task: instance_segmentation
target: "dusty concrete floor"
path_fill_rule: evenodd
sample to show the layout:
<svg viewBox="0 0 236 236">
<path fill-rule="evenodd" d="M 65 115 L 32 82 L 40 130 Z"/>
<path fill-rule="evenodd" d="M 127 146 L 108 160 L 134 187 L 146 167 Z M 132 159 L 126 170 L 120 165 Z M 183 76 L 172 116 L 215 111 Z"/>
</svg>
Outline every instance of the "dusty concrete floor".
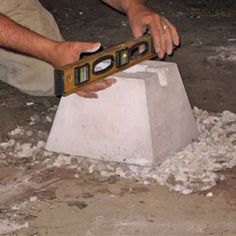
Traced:
<svg viewBox="0 0 236 236">
<path fill-rule="evenodd" d="M 111 179 L 101 179 L 96 176 L 85 174 L 76 179 L 72 170 L 61 168 L 52 168 L 48 169 L 41 166 L 32 166 L 24 159 L 19 163 L 14 161 L 0 162 L 0 180 L 1 186 L 9 187 L 7 191 L 1 191 L 0 200 L 0 222 L 4 219 L 16 219 L 18 223 L 29 222 L 29 227 L 13 233 L 7 233 L 2 235 L 65 235 L 72 236 L 79 235 L 83 236 L 98 235 L 151 235 L 222 235 L 236 235 L 236 168 L 225 173 L 226 179 L 212 190 L 213 197 L 207 198 L 205 193 L 198 193 L 186 196 L 177 193 L 169 192 L 166 188 L 154 185 L 148 186 L 143 185 L 133 180 L 125 180 L 121 178 Z M 236 112 L 236 82 L 235 78 L 236 66 L 236 25 L 235 21 L 236 11 L 235 1 L 212 1 L 200 0 L 158 1 L 150 0 L 150 5 L 175 23 L 178 28 L 182 38 L 182 46 L 175 53 L 173 57 L 167 57 L 166 61 L 173 61 L 178 64 L 191 104 L 210 111 L 222 111 L 227 109 Z M 44 5 L 54 14 L 65 38 L 70 39 L 78 39 L 82 41 L 101 41 L 105 48 L 132 38 L 128 25 L 127 19 L 122 15 L 112 11 L 104 5 L 95 0 L 79 1 L 69 1 L 41 0 Z M 44 112 L 59 101 L 55 98 L 34 98 L 27 96 L 4 84 L 0 83 L 0 141 L 7 140 L 7 133 L 18 125 L 25 125 L 29 123 L 31 116 L 37 114 L 44 116 Z M 43 128 L 49 130 L 50 124 L 42 123 Z M 27 106 L 26 102 L 34 102 L 34 106 Z M 23 181 L 27 177 L 29 182 Z"/>
</svg>

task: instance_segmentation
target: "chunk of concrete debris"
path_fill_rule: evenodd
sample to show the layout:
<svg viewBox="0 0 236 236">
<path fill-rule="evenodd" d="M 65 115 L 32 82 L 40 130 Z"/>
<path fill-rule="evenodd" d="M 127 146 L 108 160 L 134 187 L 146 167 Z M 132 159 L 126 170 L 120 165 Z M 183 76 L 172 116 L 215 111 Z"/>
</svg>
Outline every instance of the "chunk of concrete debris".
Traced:
<svg viewBox="0 0 236 236">
<path fill-rule="evenodd" d="M 161 163 L 170 155 L 186 146 L 199 134 L 186 93 L 176 64 L 163 62 L 151 61 L 146 61 L 114 76 L 118 81 L 113 87 L 99 93 L 100 98 L 96 100 L 90 100 L 79 97 L 75 94 L 62 98 L 57 113 L 47 142 L 46 149 L 50 151 L 98 159 L 128 163 L 144 166 L 150 166 Z"/>
<path fill-rule="evenodd" d="M 212 192 L 210 192 L 206 194 L 206 197 L 210 198 L 214 196 Z"/>
<path fill-rule="evenodd" d="M 30 197 L 30 202 L 34 202 L 38 200 L 37 196 L 34 196 Z"/>
</svg>

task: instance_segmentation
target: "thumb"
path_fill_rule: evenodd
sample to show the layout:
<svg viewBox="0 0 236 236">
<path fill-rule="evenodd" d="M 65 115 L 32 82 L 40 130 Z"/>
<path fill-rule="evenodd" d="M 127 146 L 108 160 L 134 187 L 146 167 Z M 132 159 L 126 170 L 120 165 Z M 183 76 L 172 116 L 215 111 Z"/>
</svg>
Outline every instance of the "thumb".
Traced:
<svg viewBox="0 0 236 236">
<path fill-rule="evenodd" d="M 144 29 L 146 28 L 141 25 L 135 25 L 132 29 L 133 34 L 135 38 L 139 38 L 140 37 L 144 35 L 142 34 L 144 34 L 146 30 Z"/>
<path fill-rule="evenodd" d="M 89 53 L 93 53 L 100 49 L 101 45 L 101 43 L 86 43 L 82 49 L 82 52 Z"/>
</svg>

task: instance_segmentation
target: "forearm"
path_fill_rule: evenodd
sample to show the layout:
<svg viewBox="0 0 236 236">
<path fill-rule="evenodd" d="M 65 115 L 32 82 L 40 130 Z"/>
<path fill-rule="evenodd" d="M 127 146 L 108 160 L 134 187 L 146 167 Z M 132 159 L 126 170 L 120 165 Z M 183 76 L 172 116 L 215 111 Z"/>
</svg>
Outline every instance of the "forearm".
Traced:
<svg viewBox="0 0 236 236">
<path fill-rule="evenodd" d="M 132 8 L 136 6 L 134 5 L 144 5 L 145 3 L 145 1 L 143 0 L 101 0 L 106 3 L 112 7 L 118 10 L 127 14 L 130 8 L 132 7 Z"/>
<path fill-rule="evenodd" d="M 0 47 L 6 48 L 21 52 L 22 53 L 28 54 L 48 62 L 51 63 L 52 55 L 51 56 L 52 49 L 56 46 L 57 42 L 48 39 L 22 26 L 13 21 L 7 17 L 1 14 L 0 15 Z"/>
</svg>

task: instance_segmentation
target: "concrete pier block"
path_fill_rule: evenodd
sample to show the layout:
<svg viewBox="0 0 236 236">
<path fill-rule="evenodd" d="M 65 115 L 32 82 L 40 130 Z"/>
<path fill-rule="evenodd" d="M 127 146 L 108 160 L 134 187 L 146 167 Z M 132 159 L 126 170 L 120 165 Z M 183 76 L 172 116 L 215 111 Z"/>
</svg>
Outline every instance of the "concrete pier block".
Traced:
<svg viewBox="0 0 236 236">
<path fill-rule="evenodd" d="M 84 99 L 75 94 L 62 98 L 47 142 L 46 149 L 51 151 L 96 159 L 115 161 L 147 166 L 161 163 L 170 155 L 174 152 L 179 150 L 187 145 L 199 134 L 186 93 L 176 64 L 163 62 L 151 61 L 146 61 L 114 76 L 118 82 L 110 88 L 106 90 L 99 92 L 99 99 Z"/>
</svg>

